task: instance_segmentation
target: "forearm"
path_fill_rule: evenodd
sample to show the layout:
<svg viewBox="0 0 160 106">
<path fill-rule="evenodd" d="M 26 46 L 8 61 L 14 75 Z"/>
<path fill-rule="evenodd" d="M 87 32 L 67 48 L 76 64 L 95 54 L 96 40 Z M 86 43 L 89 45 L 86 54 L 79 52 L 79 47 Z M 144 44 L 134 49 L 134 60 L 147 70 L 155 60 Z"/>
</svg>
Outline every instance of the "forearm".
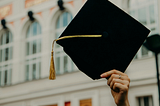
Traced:
<svg viewBox="0 0 160 106">
<path fill-rule="evenodd" d="M 128 99 L 124 102 L 122 103 L 124 104 L 119 104 L 116 106 L 130 106 Z"/>
</svg>

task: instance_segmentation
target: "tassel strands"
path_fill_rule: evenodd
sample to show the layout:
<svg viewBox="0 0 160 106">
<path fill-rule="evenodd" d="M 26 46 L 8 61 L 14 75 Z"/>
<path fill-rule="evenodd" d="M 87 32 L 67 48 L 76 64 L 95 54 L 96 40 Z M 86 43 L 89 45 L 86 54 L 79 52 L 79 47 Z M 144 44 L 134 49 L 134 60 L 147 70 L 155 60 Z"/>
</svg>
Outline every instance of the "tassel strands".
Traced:
<svg viewBox="0 0 160 106">
<path fill-rule="evenodd" d="M 49 79 L 52 80 L 56 79 L 56 74 L 54 64 L 54 58 L 53 60 L 54 51 L 53 53 L 54 44 L 56 40 L 54 40 L 52 46 L 51 58 L 50 67 L 50 74 Z"/>
</svg>

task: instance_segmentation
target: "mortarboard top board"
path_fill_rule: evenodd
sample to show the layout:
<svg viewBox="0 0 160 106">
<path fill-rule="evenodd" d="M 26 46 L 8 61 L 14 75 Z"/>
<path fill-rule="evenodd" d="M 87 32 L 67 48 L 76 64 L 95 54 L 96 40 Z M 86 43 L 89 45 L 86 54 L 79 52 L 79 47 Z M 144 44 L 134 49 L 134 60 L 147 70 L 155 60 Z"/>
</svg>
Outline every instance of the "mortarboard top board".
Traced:
<svg viewBox="0 0 160 106">
<path fill-rule="evenodd" d="M 93 79 L 99 79 L 101 74 L 107 71 L 114 69 L 124 72 L 130 63 L 140 47 L 141 46 L 148 35 L 150 31 L 141 24 L 126 13 L 107 0 L 88 0 L 74 18 L 64 31 L 56 42 L 63 47 L 64 51 L 68 54 L 79 69 Z"/>
</svg>

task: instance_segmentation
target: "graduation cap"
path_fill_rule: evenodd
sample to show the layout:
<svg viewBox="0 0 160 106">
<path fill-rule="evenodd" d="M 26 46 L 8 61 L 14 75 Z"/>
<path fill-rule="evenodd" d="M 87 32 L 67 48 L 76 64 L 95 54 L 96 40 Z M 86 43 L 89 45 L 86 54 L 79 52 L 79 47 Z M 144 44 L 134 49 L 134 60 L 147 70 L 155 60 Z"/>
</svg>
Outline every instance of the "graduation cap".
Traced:
<svg viewBox="0 0 160 106">
<path fill-rule="evenodd" d="M 120 71 L 124 72 L 141 46 L 148 35 L 150 31 L 140 23 L 119 8 L 113 4 L 109 1 L 105 0 L 88 0 L 81 9 L 71 22 L 60 36 L 59 39 L 55 40 L 58 44 L 62 46 L 64 51 L 70 56 L 72 60 L 80 70 L 93 79 L 99 79 L 101 74 L 107 71 L 114 69 L 120 70 Z M 54 71 L 51 71 L 49 79 L 54 79 L 55 76 L 53 75 Z M 52 65 L 54 64 L 52 62 L 51 64 L 51 68 L 53 69 Z"/>
</svg>

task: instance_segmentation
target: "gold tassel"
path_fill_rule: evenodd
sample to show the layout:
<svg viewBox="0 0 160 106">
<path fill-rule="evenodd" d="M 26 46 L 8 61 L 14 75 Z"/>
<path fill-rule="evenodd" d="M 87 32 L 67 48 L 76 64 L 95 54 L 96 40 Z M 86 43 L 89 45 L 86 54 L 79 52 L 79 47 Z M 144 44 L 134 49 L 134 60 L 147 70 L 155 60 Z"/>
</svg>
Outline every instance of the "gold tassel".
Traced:
<svg viewBox="0 0 160 106">
<path fill-rule="evenodd" d="M 54 42 L 57 40 L 54 40 L 52 46 L 51 58 L 50 67 L 50 74 L 49 79 L 52 80 L 56 79 L 56 74 L 54 64 L 53 54 L 54 54 L 53 50 L 54 46 Z"/>
</svg>

